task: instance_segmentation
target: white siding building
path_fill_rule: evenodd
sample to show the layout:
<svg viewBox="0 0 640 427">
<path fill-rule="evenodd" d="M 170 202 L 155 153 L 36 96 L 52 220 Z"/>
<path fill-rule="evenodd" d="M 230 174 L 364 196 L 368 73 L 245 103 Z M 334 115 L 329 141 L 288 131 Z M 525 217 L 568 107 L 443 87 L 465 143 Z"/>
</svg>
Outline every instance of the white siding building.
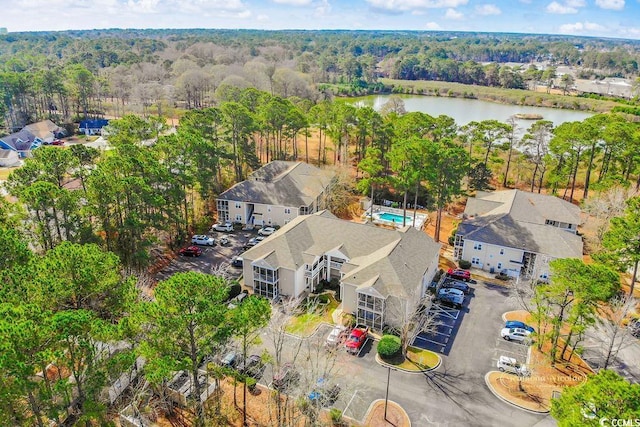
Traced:
<svg viewBox="0 0 640 427">
<path fill-rule="evenodd" d="M 321 280 L 340 279 L 342 311 L 355 315 L 358 323 L 366 324 L 380 331 L 384 325 L 398 325 L 412 307 L 420 301 L 437 271 L 440 246 L 425 234 L 410 226 L 397 230 L 386 229 L 367 224 L 359 224 L 339 219 L 328 212 L 324 211 L 311 215 L 297 217 L 272 235 L 242 255 L 245 285 L 252 286 L 254 292 L 273 299 L 278 296 L 299 297 L 315 290 Z"/>
<path fill-rule="evenodd" d="M 557 197 L 525 192 L 518 190 L 508 190 L 495 192 L 478 192 L 475 198 L 470 198 L 467 202 L 463 221 L 459 226 L 455 236 L 454 249 L 454 258 L 470 261 L 473 267 L 493 272 L 503 272 L 511 276 L 535 277 L 546 281 L 549 275 L 549 261 L 558 258 L 582 258 L 583 243 L 581 237 L 577 235 L 577 228 L 581 221 L 578 207 Z"/>
<path fill-rule="evenodd" d="M 235 185 L 221 194 L 217 199 L 218 222 L 228 221 L 257 226 L 283 226 L 299 215 L 304 215 L 314 213 L 325 208 L 328 193 L 334 178 L 334 172 L 323 170 L 302 162 L 273 161 L 256 171 L 246 180 Z"/>
</svg>

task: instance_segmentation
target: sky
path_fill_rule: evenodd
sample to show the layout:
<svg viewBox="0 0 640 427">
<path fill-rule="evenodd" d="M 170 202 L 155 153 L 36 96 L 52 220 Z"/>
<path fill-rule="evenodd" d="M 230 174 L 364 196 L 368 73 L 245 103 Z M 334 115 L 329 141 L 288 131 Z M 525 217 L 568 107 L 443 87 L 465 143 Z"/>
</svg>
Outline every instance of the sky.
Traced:
<svg viewBox="0 0 640 427">
<path fill-rule="evenodd" d="M 118 28 L 232 28 L 277 30 L 286 29 L 410 30 L 428 30 L 564 34 L 605 37 L 640 39 L 640 0 L 0 0 L 0 26 L 10 31 L 31 31 Z"/>
</svg>

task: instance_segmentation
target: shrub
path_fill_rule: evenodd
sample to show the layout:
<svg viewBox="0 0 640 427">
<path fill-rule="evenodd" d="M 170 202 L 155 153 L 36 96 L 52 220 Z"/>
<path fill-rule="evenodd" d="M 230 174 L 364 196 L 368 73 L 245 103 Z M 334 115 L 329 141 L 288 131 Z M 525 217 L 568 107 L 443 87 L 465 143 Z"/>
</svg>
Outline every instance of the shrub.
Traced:
<svg viewBox="0 0 640 427">
<path fill-rule="evenodd" d="M 459 267 L 462 269 L 469 269 L 471 266 L 471 262 L 466 260 L 460 260 L 459 263 Z"/>
<path fill-rule="evenodd" d="M 394 356 L 398 354 L 402 347 L 400 338 L 394 335 L 384 335 L 378 344 L 377 350 L 379 355 L 383 358 L 389 358 Z"/>
<path fill-rule="evenodd" d="M 328 294 L 322 294 L 318 296 L 318 301 L 323 304 L 325 304 L 329 303 L 330 299 Z"/>
<path fill-rule="evenodd" d="M 333 423 L 337 423 L 341 421 L 342 417 L 342 411 L 336 408 L 331 408 L 329 412 L 330 418 Z"/>
<path fill-rule="evenodd" d="M 235 297 L 240 294 L 242 290 L 241 285 L 237 283 L 233 283 L 229 288 L 229 294 L 228 299 L 231 299 Z"/>
</svg>

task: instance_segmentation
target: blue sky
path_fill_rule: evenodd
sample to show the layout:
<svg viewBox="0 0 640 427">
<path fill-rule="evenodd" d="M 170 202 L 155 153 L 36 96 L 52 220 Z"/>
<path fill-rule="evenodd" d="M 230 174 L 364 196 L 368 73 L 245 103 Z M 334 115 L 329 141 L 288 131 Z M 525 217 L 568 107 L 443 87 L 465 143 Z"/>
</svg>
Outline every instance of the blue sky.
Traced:
<svg viewBox="0 0 640 427">
<path fill-rule="evenodd" d="M 468 31 L 567 34 L 640 39 L 640 0 L 223 0 L 0 0 L 0 27 L 5 27 L 10 31 L 24 31 L 111 28 L 226 28 L 283 29 L 453 30 Z"/>
</svg>

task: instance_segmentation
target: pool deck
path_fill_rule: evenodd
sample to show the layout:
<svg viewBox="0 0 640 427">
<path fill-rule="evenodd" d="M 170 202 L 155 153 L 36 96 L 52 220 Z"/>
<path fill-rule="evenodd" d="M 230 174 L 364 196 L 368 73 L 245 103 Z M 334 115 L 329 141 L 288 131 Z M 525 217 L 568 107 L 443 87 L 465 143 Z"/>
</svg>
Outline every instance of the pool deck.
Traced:
<svg viewBox="0 0 640 427">
<path fill-rule="evenodd" d="M 377 224 L 391 226 L 398 228 L 403 228 L 402 219 L 404 217 L 402 209 L 393 208 L 375 205 L 373 214 L 372 223 Z M 427 216 L 423 214 L 416 214 L 415 223 L 415 228 L 422 229 Z M 400 221 L 388 220 L 380 218 L 380 215 L 386 213 L 399 217 Z M 413 226 L 413 213 L 408 209 L 406 217 L 407 218 L 406 225 Z M 364 213 L 365 218 L 369 218 L 369 210 Z"/>
</svg>

